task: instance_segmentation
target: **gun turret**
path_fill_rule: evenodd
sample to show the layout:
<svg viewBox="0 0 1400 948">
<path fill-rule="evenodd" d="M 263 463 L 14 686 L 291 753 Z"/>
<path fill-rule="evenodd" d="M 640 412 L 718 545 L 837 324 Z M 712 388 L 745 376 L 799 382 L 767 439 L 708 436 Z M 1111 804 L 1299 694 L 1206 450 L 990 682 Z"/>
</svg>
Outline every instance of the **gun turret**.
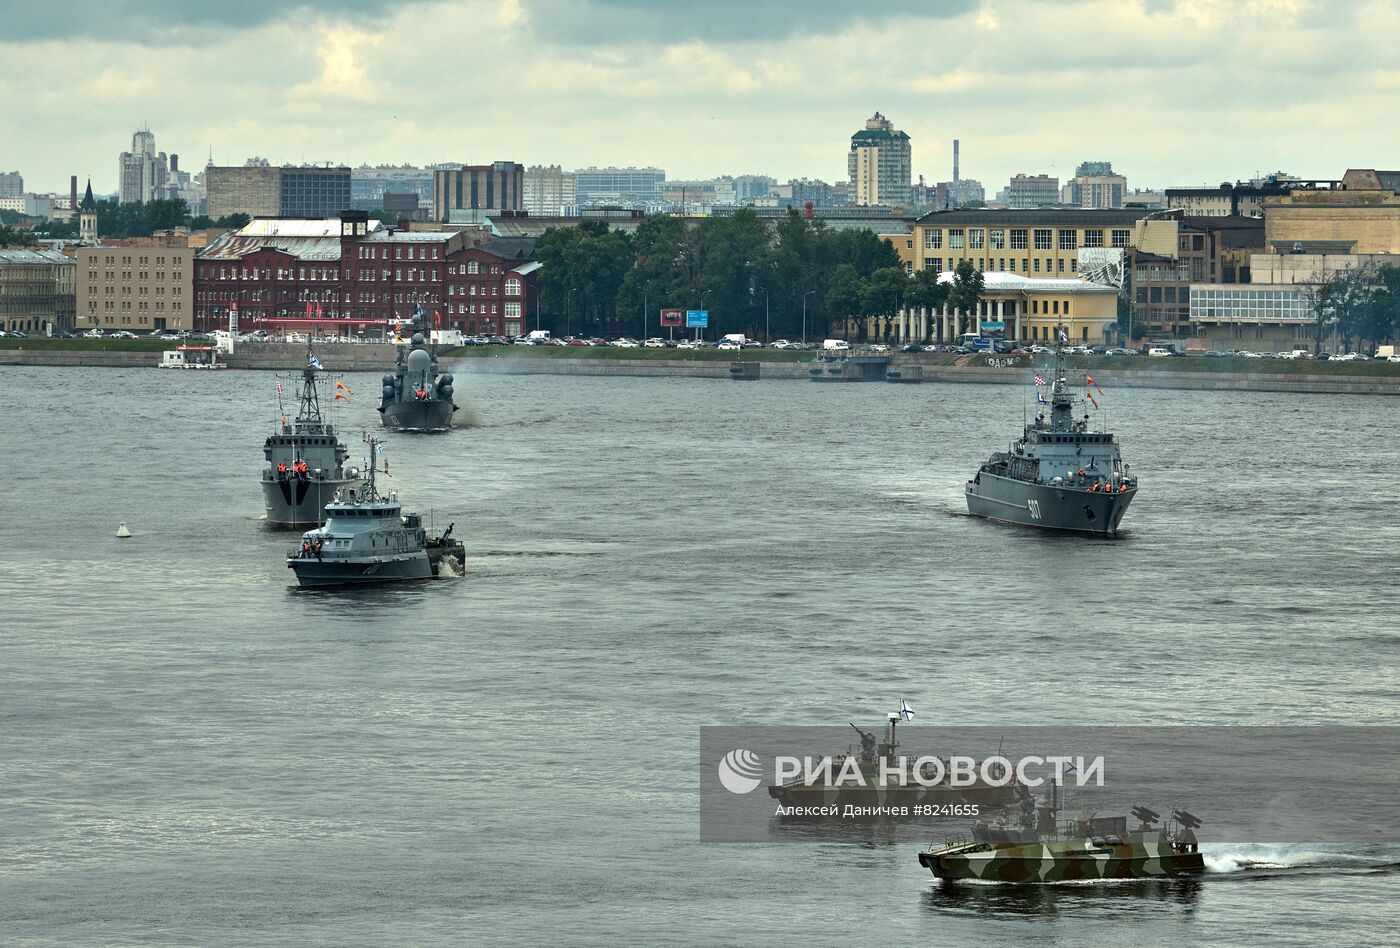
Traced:
<svg viewBox="0 0 1400 948">
<path fill-rule="evenodd" d="M 876 755 L 876 747 L 877 741 L 874 734 L 863 731 L 852 723 L 850 725 L 860 735 L 861 745 L 860 756 L 863 761 L 869 762 L 874 760 Z"/>
</svg>

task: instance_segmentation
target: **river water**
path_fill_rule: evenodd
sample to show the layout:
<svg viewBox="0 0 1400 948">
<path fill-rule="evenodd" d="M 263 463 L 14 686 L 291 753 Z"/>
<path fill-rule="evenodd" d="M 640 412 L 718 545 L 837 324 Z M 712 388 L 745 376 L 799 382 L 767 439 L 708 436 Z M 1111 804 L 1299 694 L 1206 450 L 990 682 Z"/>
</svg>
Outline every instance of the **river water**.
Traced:
<svg viewBox="0 0 1400 948">
<path fill-rule="evenodd" d="M 917 845 L 871 837 L 812 844 L 700 844 L 696 769 L 701 725 L 877 723 L 904 698 L 927 724 L 1399 724 L 1395 401 L 1376 397 L 1110 390 L 1105 402 L 1142 489 L 1116 542 L 1044 535 L 966 518 L 960 490 L 980 460 L 1019 430 L 1024 392 L 1012 387 L 458 375 L 458 391 L 483 424 L 441 436 L 387 435 L 392 487 L 467 543 L 465 578 L 368 591 L 296 593 L 282 559 L 292 539 L 264 528 L 256 478 L 275 400 L 272 374 L 6 367 L 0 374 L 9 485 L 0 558 L 0 935 L 6 943 L 774 943 L 1371 943 L 1400 928 L 1396 873 L 1364 862 L 1286 851 L 1208 850 L 1212 871 L 1199 881 L 1021 888 L 940 885 L 916 864 Z M 340 418 L 356 452 L 360 427 L 374 425 L 375 376 L 346 377 L 356 394 Z"/>
</svg>

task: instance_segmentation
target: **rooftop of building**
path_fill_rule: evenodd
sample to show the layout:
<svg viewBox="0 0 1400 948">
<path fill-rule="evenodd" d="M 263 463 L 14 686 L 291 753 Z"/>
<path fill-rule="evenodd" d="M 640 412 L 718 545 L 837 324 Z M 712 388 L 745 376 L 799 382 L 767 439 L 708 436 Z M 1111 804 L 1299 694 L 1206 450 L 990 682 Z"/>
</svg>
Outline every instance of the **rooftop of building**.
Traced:
<svg viewBox="0 0 1400 948">
<path fill-rule="evenodd" d="M 644 219 L 640 216 L 616 217 L 581 216 L 532 216 L 528 217 L 512 216 L 491 216 L 482 222 L 499 238 L 537 238 L 551 228 L 576 226 L 585 221 L 603 221 L 610 229 L 631 232 L 636 230 Z"/>
<path fill-rule="evenodd" d="M 1028 209 L 976 209 L 933 211 L 919 217 L 914 223 L 924 226 L 947 227 L 986 225 L 1031 226 L 1038 224 L 1084 226 L 1107 225 L 1129 225 L 1147 216 L 1150 212 L 1141 208 L 1103 209 L 1055 208 Z"/>
<path fill-rule="evenodd" d="M 908 134 L 900 130 L 889 131 L 882 129 L 862 129 L 851 136 L 852 147 L 862 144 L 876 144 L 889 141 L 909 141 Z"/>
<path fill-rule="evenodd" d="M 458 231 L 426 231 L 389 229 L 381 227 L 368 233 L 361 241 L 371 243 L 439 243 L 444 242 L 457 235 Z"/>
<path fill-rule="evenodd" d="M 0 263 L 15 264 L 74 264 L 73 258 L 59 251 L 40 249 L 5 249 L 0 251 Z"/>
<path fill-rule="evenodd" d="M 983 273 L 985 294 L 1023 293 L 1118 294 L 1118 288 L 1081 279 L 1036 279 L 1000 271 L 992 271 Z M 953 283 L 955 275 L 953 271 L 941 271 L 938 278 L 939 283 Z"/>
<path fill-rule="evenodd" d="M 242 228 L 225 234 L 199 251 L 197 257 L 202 260 L 236 260 L 258 250 L 275 249 L 291 255 L 300 260 L 331 261 L 340 259 L 341 219 L 337 218 L 260 218 L 252 220 Z M 368 228 L 372 232 L 383 226 L 379 221 L 369 220 Z"/>
<path fill-rule="evenodd" d="M 341 233 L 341 218 L 256 218 L 234 232 L 234 236 L 291 238 L 304 237 L 339 237 Z M 372 232 L 384 226 L 378 220 L 368 220 L 368 229 Z"/>
<path fill-rule="evenodd" d="M 536 241 L 533 236 L 502 236 L 482 242 L 478 248 L 493 255 L 510 260 L 534 260 Z"/>
</svg>

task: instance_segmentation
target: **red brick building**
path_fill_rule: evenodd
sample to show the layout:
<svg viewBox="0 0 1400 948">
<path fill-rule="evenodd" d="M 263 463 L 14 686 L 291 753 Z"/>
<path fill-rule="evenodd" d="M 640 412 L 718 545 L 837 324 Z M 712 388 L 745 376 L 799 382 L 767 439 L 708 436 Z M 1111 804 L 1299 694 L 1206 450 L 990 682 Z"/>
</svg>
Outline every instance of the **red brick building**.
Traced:
<svg viewBox="0 0 1400 948">
<path fill-rule="evenodd" d="M 197 253 L 194 266 L 195 326 L 201 330 L 227 328 L 230 309 L 237 308 L 240 330 L 306 327 L 375 336 L 392 320 L 410 317 L 419 305 L 440 316 L 441 326 L 473 334 L 517 335 L 523 333 L 529 304 L 538 300 L 533 240 L 481 238 L 475 231 L 411 231 L 386 227 L 361 212 L 347 212 L 337 219 L 260 219 L 222 237 Z"/>
</svg>

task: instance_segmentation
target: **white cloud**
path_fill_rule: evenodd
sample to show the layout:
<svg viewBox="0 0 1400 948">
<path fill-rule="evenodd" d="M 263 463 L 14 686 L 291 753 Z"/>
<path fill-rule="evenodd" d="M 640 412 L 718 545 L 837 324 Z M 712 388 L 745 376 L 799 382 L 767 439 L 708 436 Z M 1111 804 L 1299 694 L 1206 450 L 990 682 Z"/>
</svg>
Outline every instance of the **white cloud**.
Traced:
<svg viewBox="0 0 1400 948">
<path fill-rule="evenodd" d="M 1323 7 L 1298 0 L 1182 0 L 1178 3 L 1114 0 L 988 0 L 947 18 L 874 15 L 773 28 L 776 7 L 755 4 L 753 18 L 726 21 L 730 35 L 690 29 L 686 17 L 662 16 L 630 0 L 611 0 L 604 7 L 570 0 L 493 0 L 475 3 L 399 5 L 381 22 L 307 15 L 201 34 L 201 40 L 166 46 L 98 39 L 0 44 L 7 67 L 0 77 L 2 165 L 19 168 L 33 188 L 65 189 L 68 173 L 91 174 L 99 191 L 114 188 L 116 159 L 137 126 L 148 121 L 162 150 L 182 152 L 185 168 L 198 166 L 211 145 L 217 161 L 236 164 L 254 153 L 276 161 L 402 162 L 519 160 L 527 163 L 660 165 L 674 178 L 750 172 L 839 179 L 849 136 L 877 108 L 912 135 L 915 173 L 936 181 L 950 174 L 950 139 L 961 138 L 963 173 L 995 189 L 1017 170 L 1068 175 L 1082 159 L 1107 158 L 1137 186 L 1221 180 L 1279 168 L 1305 175 L 1336 178 L 1350 164 L 1385 163 L 1400 144 L 1400 131 L 1380 119 L 1375 92 L 1400 85 L 1389 40 L 1400 28 L 1400 12 L 1387 3 Z M 572 24 L 606 24 L 604 38 L 588 44 L 541 33 L 543 16 L 563 10 Z"/>
</svg>

